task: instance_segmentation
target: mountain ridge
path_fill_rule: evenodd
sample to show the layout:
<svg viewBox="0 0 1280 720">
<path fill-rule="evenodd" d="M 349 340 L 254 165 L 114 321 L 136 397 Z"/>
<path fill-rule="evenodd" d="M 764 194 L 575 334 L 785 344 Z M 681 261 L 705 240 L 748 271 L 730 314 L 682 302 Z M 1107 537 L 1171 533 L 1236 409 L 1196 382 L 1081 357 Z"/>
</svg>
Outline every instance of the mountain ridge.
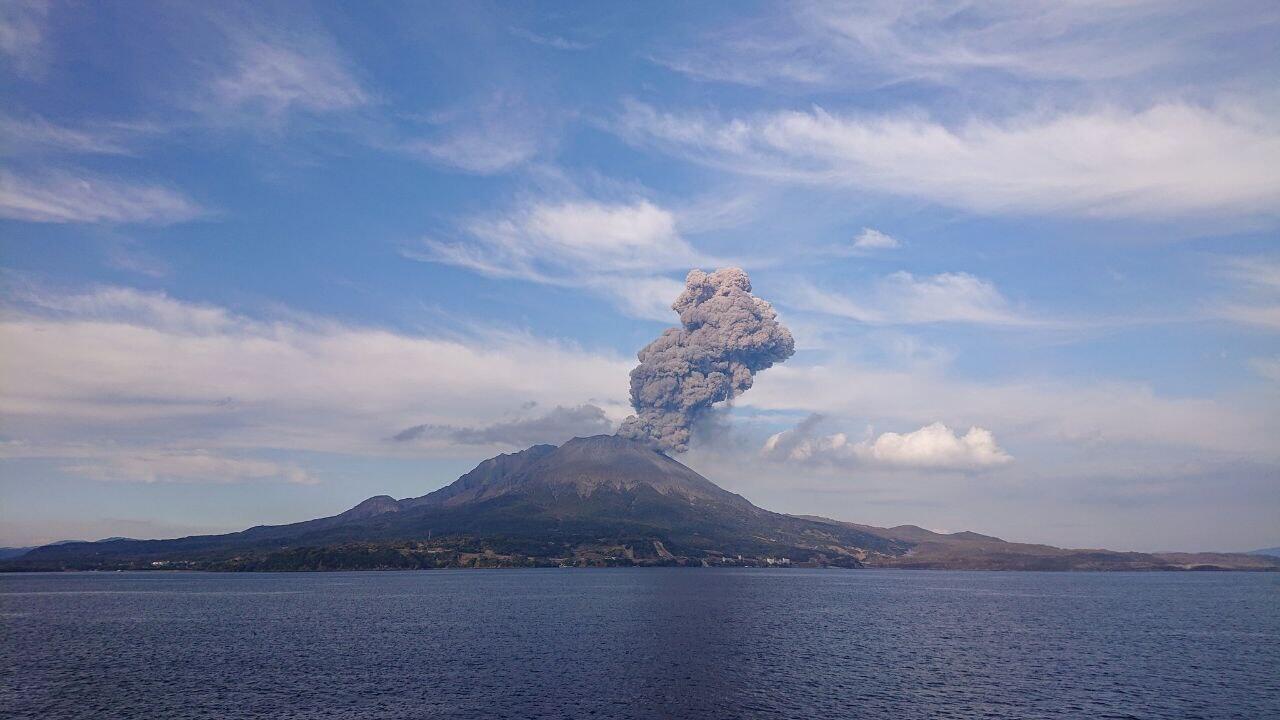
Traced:
<svg viewBox="0 0 1280 720">
<path fill-rule="evenodd" d="M 612 435 L 598 435 L 491 457 L 446 486 L 421 496 L 399 499 L 377 494 L 336 515 L 283 525 L 258 526 L 234 533 L 161 540 L 116 540 L 40 547 L 0 563 L 0 570 L 120 569 L 293 570 L 458 567 L 709 565 L 1075 570 L 1280 569 L 1280 559 L 1257 555 L 1124 553 L 1105 550 L 1068 550 L 1045 545 L 1015 543 L 969 531 L 941 535 L 912 525 L 881 528 L 816 516 L 788 515 L 766 510 L 723 488 L 669 456 L 636 441 Z"/>
</svg>

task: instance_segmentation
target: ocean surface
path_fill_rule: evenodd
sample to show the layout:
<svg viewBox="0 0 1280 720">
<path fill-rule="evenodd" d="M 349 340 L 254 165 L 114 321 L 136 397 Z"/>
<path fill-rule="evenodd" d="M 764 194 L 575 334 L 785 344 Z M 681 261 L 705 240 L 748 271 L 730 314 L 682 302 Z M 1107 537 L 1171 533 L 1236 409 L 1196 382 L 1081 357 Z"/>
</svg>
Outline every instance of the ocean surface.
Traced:
<svg viewBox="0 0 1280 720">
<path fill-rule="evenodd" d="M 1233 573 L 1005 573 L 867 570 L 568 569 L 307 574 L 83 573 L 0 576 L 0 718 L 210 718 L 893 718 L 1280 718 L 1280 575 Z"/>
</svg>

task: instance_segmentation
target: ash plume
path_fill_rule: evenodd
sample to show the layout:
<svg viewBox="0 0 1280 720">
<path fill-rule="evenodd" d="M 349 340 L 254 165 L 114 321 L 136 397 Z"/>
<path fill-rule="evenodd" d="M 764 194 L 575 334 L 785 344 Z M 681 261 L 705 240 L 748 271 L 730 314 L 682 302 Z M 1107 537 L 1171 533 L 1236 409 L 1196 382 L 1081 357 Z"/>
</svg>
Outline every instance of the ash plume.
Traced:
<svg viewBox="0 0 1280 720">
<path fill-rule="evenodd" d="M 752 386 L 754 374 L 794 355 L 794 341 L 790 332 L 778 322 L 771 304 L 751 294 L 752 287 L 746 272 L 738 268 L 724 268 L 709 274 L 697 269 L 688 273 L 685 289 L 671 307 L 680 315 L 681 327 L 670 328 L 638 353 L 639 365 L 631 371 L 631 401 L 636 413 L 624 421 L 617 435 L 647 443 L 662 450 L 681 452 L 687 450 L 692 426 L 709 411 L 714 403 L 736 397 Z"/>
</svg>

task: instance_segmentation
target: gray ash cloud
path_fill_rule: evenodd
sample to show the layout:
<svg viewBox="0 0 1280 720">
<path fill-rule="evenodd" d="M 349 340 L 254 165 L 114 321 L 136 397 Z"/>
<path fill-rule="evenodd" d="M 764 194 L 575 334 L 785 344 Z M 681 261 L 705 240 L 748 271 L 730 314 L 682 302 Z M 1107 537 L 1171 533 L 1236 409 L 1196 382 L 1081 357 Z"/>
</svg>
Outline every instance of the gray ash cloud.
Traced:
<svg viewBox="0 0 1280 720">
<path fill-rule="evenodd" d="M 714 403 L 734 398 L 752 387 L 754 374 L 794 355 L 794 338 L 778 321 L 770 303 L 753 295 L 748 273 L 738 268 L 724 268 L 709 274 L 697 269 L 688 274 L 685 289 L 672 306 L 680 317 L 681 327 L 670 328 L 638 353 L 639 364 L 631 373 L 631 401 L 636 413 L 625 420 L 618 434 L 668 451 L 681 452 L 687 449 L 693 425 L 709 411 Z"/>
<path fill-rule="evenodd" d="M 394 435 L 392 439 L 399 442 L 439 439 L 466 445 L 497 445 L 524 446 L 548 442 L 558 444 L 572 437 L 611 433 L 614 427 L 603 409 L 593 404 L 584 404 L 576 407 L 556 407 L 540 416 L 518 418 L 479 427 L 466 427 L 449 425 L 425 424 L 407 428 Z M 521 410 L 531 410 L 537 403 L 525 403 Z"/>
</svg>

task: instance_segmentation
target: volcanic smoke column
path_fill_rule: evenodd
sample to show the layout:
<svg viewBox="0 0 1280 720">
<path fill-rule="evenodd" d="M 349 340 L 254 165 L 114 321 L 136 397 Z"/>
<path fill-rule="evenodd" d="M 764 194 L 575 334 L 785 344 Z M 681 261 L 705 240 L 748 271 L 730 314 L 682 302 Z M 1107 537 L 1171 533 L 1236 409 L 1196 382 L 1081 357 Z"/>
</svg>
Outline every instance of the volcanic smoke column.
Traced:
<svg viewBox="0 0 1280 720">
<path fill-rule="evenodd" d="M 751 294 L 752 287 L 745 270 L 725 267 L 710 274 L 694 269 L 687 276 L 685 289 L 672 306 L 679 315 L 682 327 L 670 328 L 638 353 L 639 365 L 630 373 L 631 401 L 636 413 L 624 421 L 617 435 L 647 443 L 663 450 L 682 452 L 687 450 L 692 425 L 717 402 L 736 397 L 752 386 L 754 374 L 794 355 L 794 341 L 790 332 L 778 322 L 771 304 Z"/>
</svg>

